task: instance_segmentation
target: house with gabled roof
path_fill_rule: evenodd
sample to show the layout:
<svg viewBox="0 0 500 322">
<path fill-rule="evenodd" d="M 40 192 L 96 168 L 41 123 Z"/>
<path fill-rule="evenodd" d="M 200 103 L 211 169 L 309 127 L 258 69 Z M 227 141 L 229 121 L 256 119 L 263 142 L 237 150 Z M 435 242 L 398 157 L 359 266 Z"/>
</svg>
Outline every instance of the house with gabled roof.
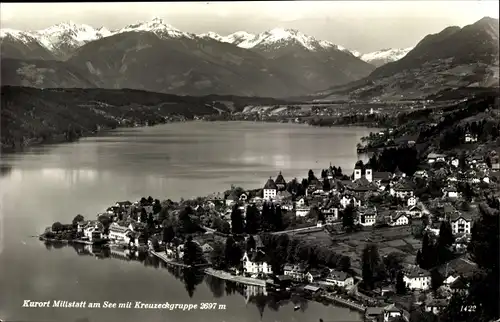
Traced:
<svg viewBox="0 0 500 322">
<path fill-rule="evenodd" d="M 354 279 L 344 272 L 335 270 L 331 270 L 329 274 L 326 279 L 326 282 L 330 284 L 338 286 L 344 288 L 349 288 L 353 286 L 354 284 Z"/>
<path fill-rule="evenodd" d="M 393 196 L 397 198 L 404 199 L 410 197 L 414 195 L 414 191 L 412 187 L 410 186 L 408 182 L 403 181 L 397 183 L 392 187 L 390 189 L 390 195 Z"/>
<path fill-rule="evenodd" d="M 391 304 L 383 308 L 383 321 L 385 322 L 389 322 L 396 318 L 402 317 L 403 315 L 403 311 L 395 306 L 395 304 Z"/>
<path fill-rule="evenodd" d="M 266 199 L 270 200 L 276 198 L 276 196 L 278 191 L 278 187 L 274 181 L 270 176 L 268 180 L 266 183 L 263 188 L 263 198 Z"/>
<path fill-rule="evenodd" d="M 450 220 L 453 234 L 457 235 L 460 234 L 471 234 L 471 230 L 473 222 L 471 217 L 468 213 L 464 213 L 456 212 L 450 216 Z"/>
<path fill-rule="evenodd" d="M 260 250 L 254 250 L 256 251 L 245 252 L 245 253 L 242 259 L 243 267 L 245 273 L 250 274 L 273 274 L 272 268 L 266 255 L 264 251 Z"/>
<path fill-rule="evenodd" d="M 424 270 L 417 266 L 413 265 L 410 265 L 403 269 L 403 280 L 408 288 L 411 290 L 426 290 L 430 288 L 431 284 L 431 275 L 429 271 Z"/>
</svg>

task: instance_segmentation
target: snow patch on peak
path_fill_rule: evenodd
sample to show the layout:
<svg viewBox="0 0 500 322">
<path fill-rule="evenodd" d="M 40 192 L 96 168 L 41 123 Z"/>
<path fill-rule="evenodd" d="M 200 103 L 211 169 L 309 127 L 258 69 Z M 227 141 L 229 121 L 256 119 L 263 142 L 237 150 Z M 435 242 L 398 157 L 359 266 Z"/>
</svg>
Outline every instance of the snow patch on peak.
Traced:
<svg viewBox="0 0 500 322">
<path fill-rule="evenodd" d="M 189 38 L 193 38 L 194 35 L 187 33 L 183 32 L 169 24 L 165 23 L 163 19 L 156 17 L 151 20 L 146 22 L 142 21 L 125 27 L 112 33 L 117 34 L 127 32 L 132 32 L 141 31 L 152 32 L 161 38 L 165 37 L 178 38 L 182 38 L 184 37 Z"/>
<path fill-rule="evenodd" d="M 30 32 L 43 46 L 50 50 L 61 47 L 63 45 L 74 47 L 78 47 L 84 45 L 84 44 L 110 35 L 111 33 L 105 28 L 96 29 L 91 26 L 84 24 L 77 24 L 72 21 L 68 21 L 54 25 L 42 30 L 34 31 Z"/>
<path fill-rule="evenodd" d="M 376 60 L 381 60 L 386 62 L 390 62 L 398 60 L 404 57 L 407 53 L 413 49 L 413 47 L 408 47 L 410 48 L 398 49 L 384 49 L 370 53 L 364 54 L 359 57 L 366 62 L 368 62 Z"/>
<path fill-rule="evenodd" d="M 214 32 L 210 31 L 209 32 L 202 34 L 198 35 L 198 37 L 203 38 L 207 38 L 216 40 L 222 42 L 226 42 L 223 36 L 220 35 Z"/>
</svg>

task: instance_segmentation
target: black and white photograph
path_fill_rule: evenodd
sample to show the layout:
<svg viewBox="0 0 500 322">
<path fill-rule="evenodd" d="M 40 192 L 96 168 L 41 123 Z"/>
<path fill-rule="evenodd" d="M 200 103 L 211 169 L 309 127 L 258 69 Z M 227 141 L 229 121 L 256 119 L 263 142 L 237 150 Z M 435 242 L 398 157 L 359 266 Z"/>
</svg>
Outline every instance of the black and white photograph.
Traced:
<svg viewBox="0 0 500 322">
<path fill-rule="evenodd" d="M 500 322 L 500 228 L 499 0 L 487 0 L 353 1 L 97 2 L 0 3 L 0 322 Z"/>
</svg>

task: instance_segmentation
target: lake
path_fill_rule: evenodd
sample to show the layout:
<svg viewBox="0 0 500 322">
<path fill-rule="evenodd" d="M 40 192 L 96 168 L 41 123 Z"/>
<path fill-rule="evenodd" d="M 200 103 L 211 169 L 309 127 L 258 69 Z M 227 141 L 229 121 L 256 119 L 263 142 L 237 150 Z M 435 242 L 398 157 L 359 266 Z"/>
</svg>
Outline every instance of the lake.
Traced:
<svg viewBox="0 0 500 322">
<path fill-rule="evenodd" d="M 32 236 L 40 233 L 55 221 L 68 223 L 79 213 L 90 219 L 117 201 L 138 199 L 142 196 L 175 200 L 208 194 L 229 189 L 232 184 L 246 188 L 260 188 L 270 176 L 275 177 L 281 170 L 286 180 L 305 177 L 310 168 L 318 174 L 331 163 L 344 169 L 344 173 L 351 173 L 357 159 L 356 146 L 361 137 L 369 134 L 370 129 L 353 127 L 321 128 L 291 124 L 239 122 L 188 122 L 161 125 L 153 127 L 119 129 L 72 143 L 34 147 L 22 153 L 3 155 L 1 160 L 0 197 L 0 319 L 6 321 L 83 322 L 190 321 L 216 322 L 284 321 L 318 322 L 321 317 L 325 321 L 360 321 L 359 313 L 344 308 L 312 302 L 301 302 L 302 309 L 294 312 L 294 303 L 277 301 L 254 290 L 238 291 L 214 278 L 192 277 L 189 282 L 150 259 L 128 260 L 116 256 L 100 259 L 94 256 L 84 256 L 83 247 L 48 247 Z M 22 308 L 23 300 L 40 301 L 57 300 L 99 302 L 141 301 L 145 303 L 192 303 L 211 302 L 226 305 L 225 310 L 197 311 L 181 311 L 99 308 Z"/>
</svg>

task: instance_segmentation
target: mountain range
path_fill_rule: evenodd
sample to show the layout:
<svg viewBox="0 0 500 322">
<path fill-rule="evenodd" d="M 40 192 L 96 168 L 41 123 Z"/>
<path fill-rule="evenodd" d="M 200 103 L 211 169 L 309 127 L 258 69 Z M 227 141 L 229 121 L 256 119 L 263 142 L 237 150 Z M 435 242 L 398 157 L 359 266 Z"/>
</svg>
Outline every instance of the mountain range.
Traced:
<svg viewBox="0 0 500 322">
<path fill-rule="evenodd" d="M 450 27 L 438 34 L 425 37 L 415 48 L 389 49 L 363 54 L 323 40 L 319 40 L 293 29 L 277 28 L 258 34 L 241 31 L 225 36 L 210 32 L 199 35 L 182 31 L 156 18 L 150 21 L 133 24 L 120 29 L 111 31 L 103 27 L 99 28 L 67 22 L 37 31 L 1 30 L 0 39 L 2 62 L 2 84 L 39 87 L 128 88 L 187 95 L 230 94 L 234 95 L 284 97 L 315 94 L 315 97 L 327 97 L 340 92 L 343 96 L 364 97 L 387 85 L 376 83 L 381 79 L 395 78 L 397 82 L 410 82 L 407 70 L 423 69 L 418 74 L 453 68 L 458 64 L 475 64 L 474 68 L 458 72 L 459 76 L 465 73 L 484 86 L 484 76 L 492 74 L 490 66 L 496 62 L 487 58 L 496 55 L 498 65 L 498 19 L 486 18 L 464 28 Z M 474 56 L 479 61 L 473 61 L 466 56 Z M 395 92 L 401 92 L 398 84 Z M 422 82 L 431 80 L 423 78 Z"/>
</svg>

